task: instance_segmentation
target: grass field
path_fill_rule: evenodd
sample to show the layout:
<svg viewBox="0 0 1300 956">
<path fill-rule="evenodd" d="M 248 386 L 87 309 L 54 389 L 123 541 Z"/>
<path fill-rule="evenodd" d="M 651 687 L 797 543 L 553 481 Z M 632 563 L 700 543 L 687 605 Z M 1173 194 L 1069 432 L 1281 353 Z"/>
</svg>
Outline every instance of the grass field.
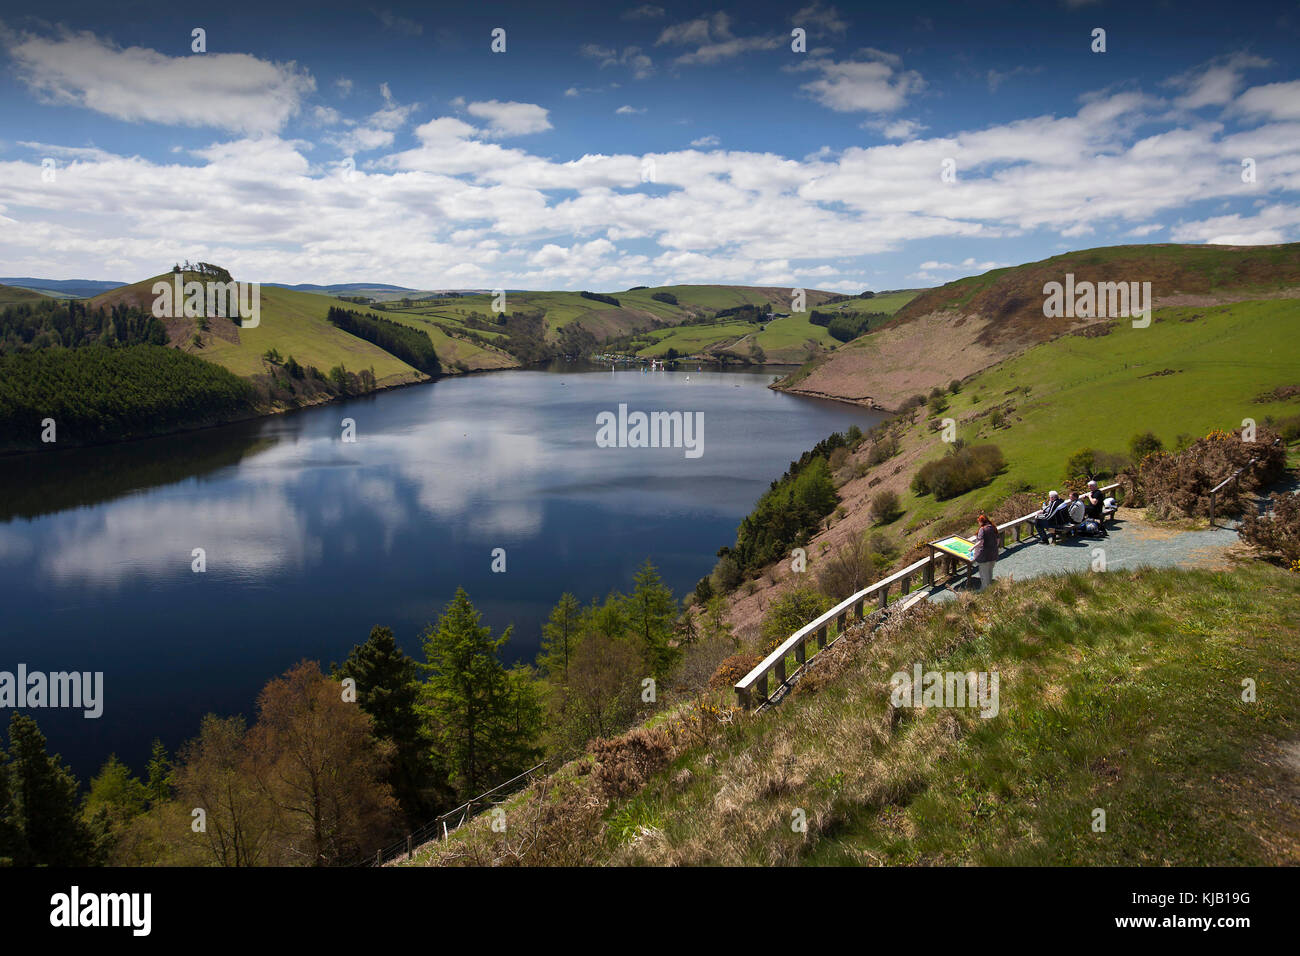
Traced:
<svg viewBox="0 0 1300 956">
<path fill-rule="evenodd" d="M 949 399 L 951 406 L 941 417 L 953 417 L 958 423 L 957 435 L 972 443 L 992 441 L 1002 449 L 1009 468 L 990 485 L 942 503 L 905 491 L 903 501 L 908 526 L 1000 501 L 1023 483 L 1040 490 L 1059 485 L 1068 455 L 1083 447 L 1126 453 L 1132 435 L 1151 430 L 1170 448 L 1181 433 L 1199 437 L 1214 428 L 1240 428 L 1242 419 L 1295 414 L 1300 408 L 1298 401 L 1257 403 L 1253 399 L 1277 386 L 1300 384 L 1300 338 L 1294 334 L 1296 301 L 1280 299 L 1156 310 L 1151 327 L 1135 330 L 1127 320 L 1113 322 L 1110 334 L 1094 338 L 1067 336 L 1039 346 L 980 373 Z M 946 447 L 924 429 L 915 435 L 933 445 L 931 457 L 937 457 Z M 1008 423 L 994 429 L 989 420 L 993 409 L 1000 407 Z"/>
</svg>

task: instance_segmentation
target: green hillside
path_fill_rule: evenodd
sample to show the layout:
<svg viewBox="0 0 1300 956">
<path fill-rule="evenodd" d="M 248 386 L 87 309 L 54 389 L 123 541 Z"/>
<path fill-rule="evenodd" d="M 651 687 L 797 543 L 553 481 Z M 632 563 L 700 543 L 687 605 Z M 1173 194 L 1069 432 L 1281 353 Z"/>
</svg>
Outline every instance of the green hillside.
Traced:
<svg viewBox="0 0 1300 956">
<path fill-rule="evenodd" d="M 4 285 L 0 285 L 0 308 L 7 306 L 38 301 L 47 297 L 40 293 L 26 289 Z"/>
<path fill-rule="evenodd" d="M 950 408 L 941 414 L 957 420 L 959 436 L 970 442 L 993 441 L 1003 449 L 1009 468 L 989 486 L 944 503 L 906 491 L 904 504 L 913 522 L 999 499 L 1025 483 L 1040 489 L 1061 482 L 1066 457 L 1083 446 L 1124 453 L 1134 433 L 1150 431 L 1172 448 L 1181 435 L 1201 436 L 1214 428 L 1240 428 L 1244 418 L 1286 417 L 1300 412 L 1300 399 L 1256 401 L 1276 388 L 1300 384 L 1300 337 L 1296 337 L 1296 300 L 1276 299 L 1197 308 L 1189 307 L 1156 310 L 1151 327 L 1135 330 L 1127 320 L 1111 323 L 1109 334 L 1095 337 L 1067 336 L 1039 346 L 981 373 L 948 399 Z M 938 455 L 944 446 L 931 434 L 928 443 Z M 1004 422 L 996 428 L 992 422 L 996 410 Z"/>
<path fill-rule="evenodd" d="M 825 326 L 813 325 L 808 311 L 775 317 L 756 324 L 725 317 L 703 324 L 692 324 L 670 329 L 657 329 L 611 343 L 611 347 L 630 351 L 643 358 L 661 358 L 671 350 L 679 356 L 715 356 L 723 352 L 748 359 L 754 346 L 760 348 L 765 364 L 798 364 L 841 346 Z M 822 304 L 832 294 L 809 291 L 806 304 L 808 308 L 826 312 L 878 312 L 892 314 L 919 293 L 915 291 L 894 292 L 868 298 L 856 297 L 826 305 Z M 773 311 L 790 313 L 789 290 L 766 290 L 763 296 L 751 295 L 744 299 L 713 294 L 693 298 L 688 294 L 679 295 L 680 303 L 726 303 L 707 306 L 713 310 L 747 304 L 769 304 Z M 681 289 L 735 292 L 748 291 L 713 287 L 668 287 L 666 291 Z"/>
</svg>

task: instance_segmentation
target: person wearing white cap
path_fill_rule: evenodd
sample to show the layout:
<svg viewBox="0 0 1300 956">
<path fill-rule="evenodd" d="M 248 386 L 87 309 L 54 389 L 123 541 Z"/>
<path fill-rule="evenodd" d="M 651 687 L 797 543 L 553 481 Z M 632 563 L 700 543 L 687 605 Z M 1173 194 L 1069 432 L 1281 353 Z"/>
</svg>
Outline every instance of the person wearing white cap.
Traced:
<svg viewBox="0 0 1300 956">
<path fill-rule="evenodd" d="M 1048 543 L 1046 531 L 1050 527 L 1059 525 L 1066 504 L 1065 500 L 1060 498 L 1056 490 L 1052 490 L 1034 522 L 1041 543 Z"/>
</svg>

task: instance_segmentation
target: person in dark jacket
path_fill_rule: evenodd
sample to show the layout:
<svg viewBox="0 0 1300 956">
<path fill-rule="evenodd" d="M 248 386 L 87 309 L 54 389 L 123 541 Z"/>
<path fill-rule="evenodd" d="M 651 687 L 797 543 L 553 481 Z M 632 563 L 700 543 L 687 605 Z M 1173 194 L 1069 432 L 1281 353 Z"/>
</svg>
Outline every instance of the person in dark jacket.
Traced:
<svg viewBox="0 0 1300 956">
<path fill-rule="evenodd" d="M 991 586 L 993 575 L 993 566 L 997 559 L 1000 545 L 999 534 L 996 527 L 986 515 L 982 513 L 978 515 L 978 529 L 972 555 L 973 559 L 979 570 L 981 592 Z"/>
<path fill-rule="evenodd" d="M 1064 522 L 1066 501 L 1060 497 L 1056 491 L 1052 490 L 1034 522 L 1040 540 L 1043 544 L 1048 542 L 1046 532 L 1048 528 L 1060 526 Z"/>
<path fill-rule="evenodd" d="M 1085 504 L 1085 517 L 1100 521 L 1103 516 L 1104 497 L 1096 481 L 1088 481 L 1088 489 L 1082 500 Z"/>
</svg>

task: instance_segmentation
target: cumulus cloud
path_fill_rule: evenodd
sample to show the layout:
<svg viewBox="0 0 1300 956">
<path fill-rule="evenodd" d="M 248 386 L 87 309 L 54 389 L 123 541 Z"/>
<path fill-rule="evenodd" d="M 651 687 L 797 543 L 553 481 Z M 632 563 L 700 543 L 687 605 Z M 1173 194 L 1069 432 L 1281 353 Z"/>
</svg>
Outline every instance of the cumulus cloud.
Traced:
<svg viewBox="0 0 1300 956">
<path fill-rule="evenodd" d="M 1247 90 L 1237 99 L 1235 106 L 1242 112 L 1252 114 L 1263 114 L 1273 119 L 1286 120 L 1300 120 L 1300 81 L 1289 81 L 1257 86 Z"/>
<path fill-rule="evenodd" d="M 622 105 L 615 110 L 616 115 L 631 115 L 640 114 L 646 112 L 645 108 L 637 108 L 630 105 Z"/>
<path fill-rule="evenodd" d="M 213 128 L 249 133 L 278 131 L 300 108 L 304 97 L 315 90 L 315 79 L 294 63 L 273 63 L 247 54 L 211 53 L 200 56 L 170 57 L 155 50 L 139 47 L 121 48 L 87 31 L 50 37 L 29 33 L 9 35 L 4 41 L 20 80 L 46 102 L 84 107 L 124 121 Z"/>
<path fill-rule="evenodd" d="M 78 146 L 59 154 L 50 144 L 24 143 L 0 156 L 0 258 L 16 274 L 150 275 L 172 264 L 178 248 L 250 280 L 344 281 L 379 277 L 411 286 L 613 288 L 661 282 L 812 283 L 830 289 L 861 287 L 863 257 L 938 240 L 979 242 L 982 252 L 964 261 L 967 249 L 922 263 L 929 275 L 994 267 L 998 240 L 1038 232 L 1059 239 L 1103 233 L 1135 234 L 1184 217 L 1171 236 L 1176 241 L 1265 242 L 1294 238 L 1300 212 L 1292 201 L 1300 186 L 1300 123 L 1234 112 L 1250 90 L 1220 108 L 1237 123 L 1171 109 L 1171 101 L 1129 89 L 1085 97 L 1072 113 L 1028 117 L 924 138 L 913 126 L 906 141 L 814 150 L 794 159 L 772 150 L 717 150 L 711 137 L 648 157 L 616 152 L 555 157 L 501 142 L 493 131 L 549 129 L 549 115 L 533 104 L 462 103 L 463 115 L 401 115 L 390 90 L 377 111 L 351 129 L 392 134 L 384 125 L 416 121 L 411 145 L 379 153 L 347 175 L 313 153 L 311 143 L 263 134 L 216 142 L 169 162 Z M 1244 155 L 1258 159 L 1259 182 L 1242 184 L 1239 163 Z M 41 183 L 42 156 L 61 156 L 57 182 Z M 957 182 L 945 184 L 938 177 L 945 158 L 956 159 Z M 655 163 L 654 189 L 641 182 L 644 158 Z M 1211 219 L 1193 211 L 1215 200 L 1223 204 Z M 1227 203 L 1260 202 L 1247 215 Z M 915 122 L 880 116 L 881 124 Z"/>
<path fill-rule="evenodd" d="M 1183 94 L 1174 101 L 1177 106 L 1188 109 L 1196 109 L 1206 106 L 1223 106 L 1233 99 L 1245 83 L 1244 74 L 1246 70 L 1264 68 L 1272 65 L 1269 59 L 1241 52 L 1219 57 L 1167 80 L 1165 85 L 1184 90 Z"/>
<path fill-rule="evenodd" d="M 812 58 L 792 69 L 817 71 L 821 74 L 819 78 L 802 85 L 801 89 L 822 105 L 839 112 L 864 112 L 886 113 L 893 112 L 904 106 L 910 95 L 924 87 L 924 81 L 919 72 L 901 69 L 901 61 L 897 56 L 874 50 L 863 50 L 858 59 L 838 61 L 827 58 Z"/>
<path fill-rule="evenodd" d="M 691 141 L 690 146 L 698 148 L 708 148 L 720 146 L 720 137 L 710 134 Z"/>
<path fill-rule="evenodd" d="M 548 110 L 538 105 L 512 101 L 487 100 L 468 103 L 466 110 L 471 116 L 488 121 L 487 133 L 495 138 L 533 134 L 552 129 Z"/>
</svg>

